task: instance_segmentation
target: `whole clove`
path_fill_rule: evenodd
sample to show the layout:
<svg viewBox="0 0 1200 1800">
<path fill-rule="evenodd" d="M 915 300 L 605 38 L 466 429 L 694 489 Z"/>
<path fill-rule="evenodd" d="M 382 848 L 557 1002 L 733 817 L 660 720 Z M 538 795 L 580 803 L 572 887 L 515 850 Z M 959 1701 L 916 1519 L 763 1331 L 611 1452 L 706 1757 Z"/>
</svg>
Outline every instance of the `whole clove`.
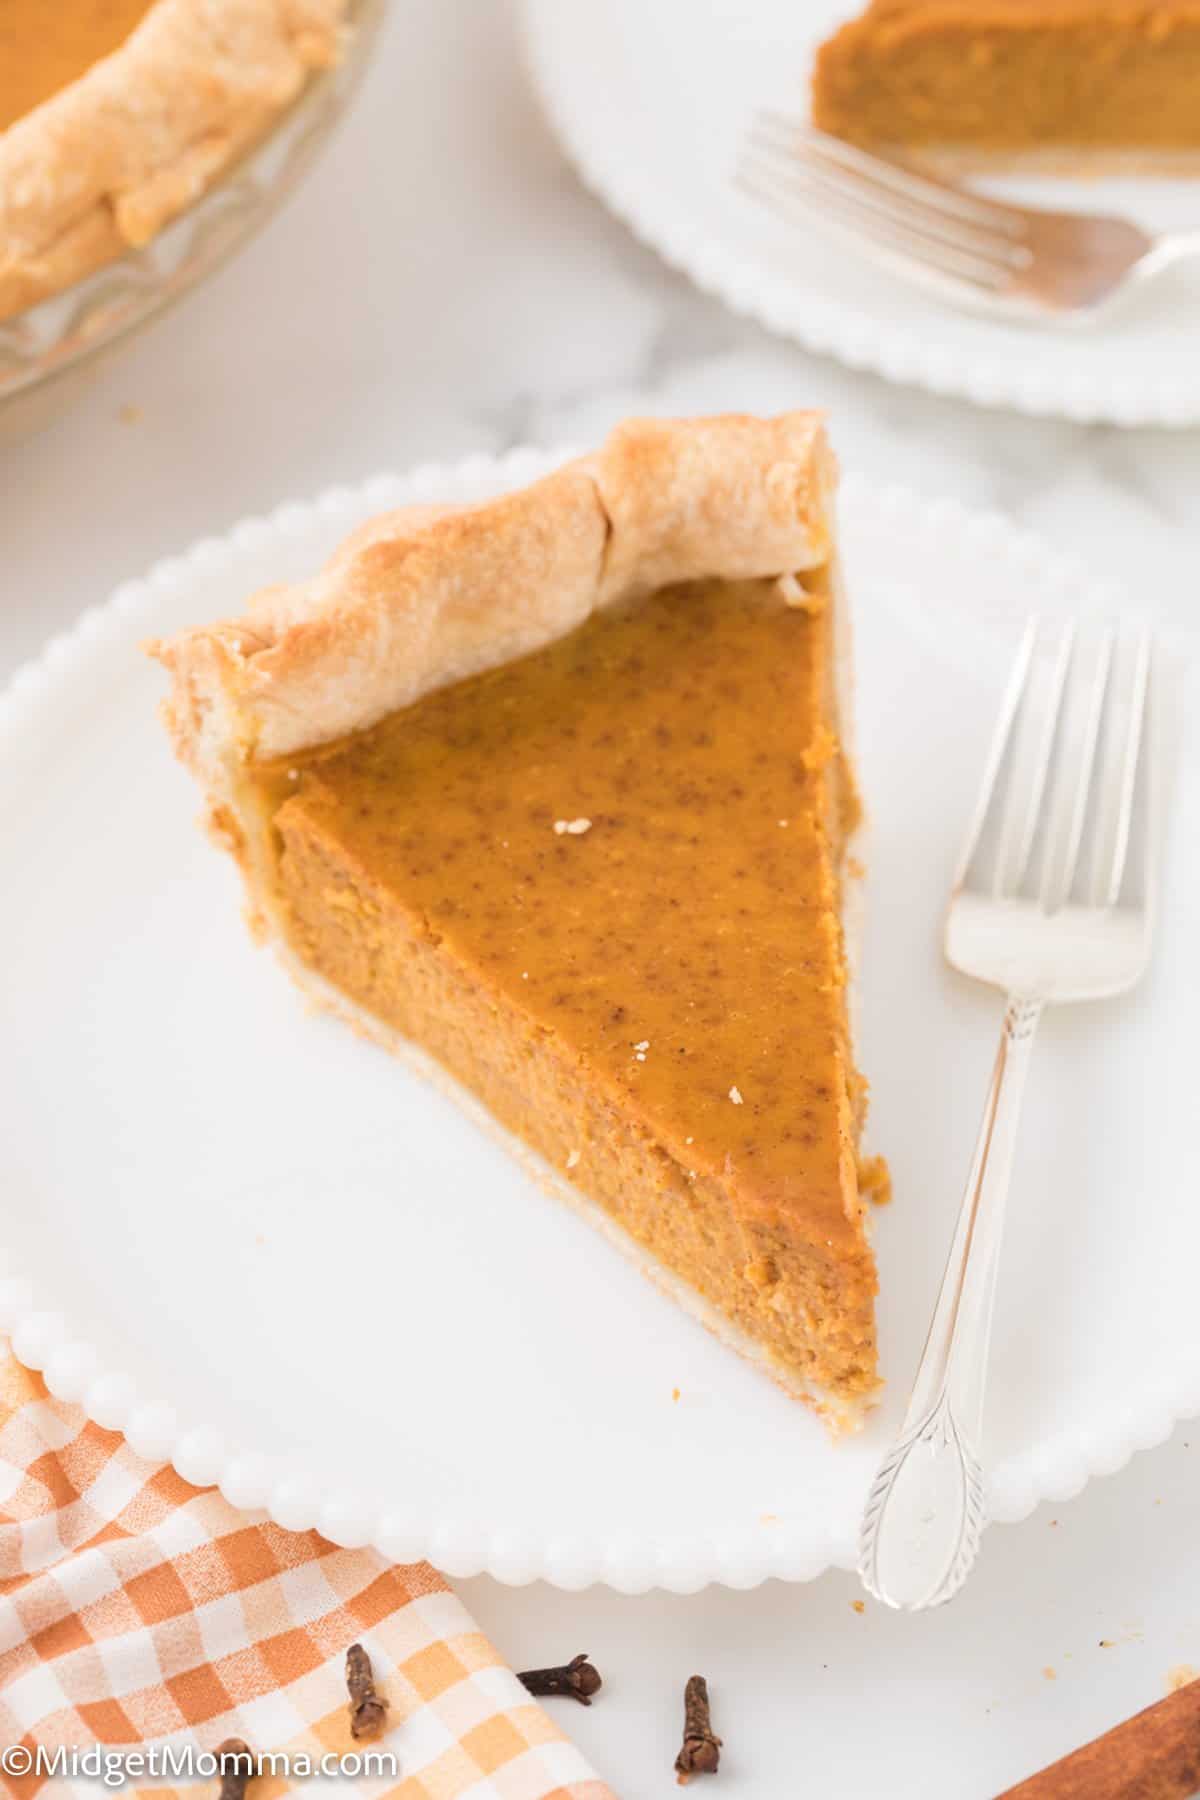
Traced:
<svg viewBox="0 0 1200 1800">
<path fill-rule="evenodd" d="M 602 1678 L 585 1653 L 579 1653 L 567 1665 L 519 1672 L 517 1678 L 532 1695 L 539 1697 L 569 1695 L 585 1706 L 590 1706 L 592 1696 L 602 1687 Z"/>
<path fill-rule="evenodd" d="M 385 1728 L 388 1703 L 376 1690 L 370 1658 L 360 1642 L 349 1646 L 346 1658 L 346 1680 L 350 1701 L 350 1728 L 352 1737 L 357 1740 L 376 1737 Z"/>
<path fill-rule="evenodd" d="M 722 1740 L 712 1732 L 707 1684 L 703 1676 L 694 1675 L 687 1681 L 685 1689 L 685 1714 L 683 1742 L 674 1764 L 679 1785 L 685 1785 L 695 1773 L 717 1773 Z"/>
<path fill-rule="evenodd" d="M 222 1742 L 216 1751 L 217 1764 L 220 1780 L 218 1800 L 243 1800 L 247 1784 L 255 1772 L 253 1755 L 245 1742 L 235 1737 Z"/>
</svg>

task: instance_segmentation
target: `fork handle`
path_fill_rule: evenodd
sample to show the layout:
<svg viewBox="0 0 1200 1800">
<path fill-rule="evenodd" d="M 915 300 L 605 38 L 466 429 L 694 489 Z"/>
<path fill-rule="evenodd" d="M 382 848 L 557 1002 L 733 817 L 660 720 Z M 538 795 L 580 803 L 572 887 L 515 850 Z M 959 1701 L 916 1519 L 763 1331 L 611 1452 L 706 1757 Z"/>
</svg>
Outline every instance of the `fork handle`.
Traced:
<svg viewBox="0 0 1200 1800">
<path fill-rule="evenodd" d="M 859 1572 L 869 1591 L 889 1605 L 914 1611 L 946 1602 L 960 1589 L 976 1558 L 984 1522 L 985 1496 L 980 1452 L 989 1342 L 1004 1219 L 1023 1090 L 1044 1002 L 1038 998 L 1010 996 L 977 1144 L 939 1294 L 902 1429 L 872 1483 L 862 1523 Z"/>
</svg>

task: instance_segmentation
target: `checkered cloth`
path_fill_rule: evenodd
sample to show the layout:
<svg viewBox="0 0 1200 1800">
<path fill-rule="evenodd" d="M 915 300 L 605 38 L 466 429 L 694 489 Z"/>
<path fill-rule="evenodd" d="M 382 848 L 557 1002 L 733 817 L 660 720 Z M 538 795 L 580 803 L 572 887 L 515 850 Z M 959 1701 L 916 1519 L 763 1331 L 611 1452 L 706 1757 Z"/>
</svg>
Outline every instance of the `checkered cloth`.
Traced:
<svg viewBox="0 0 1200 1800">
<path fill-rule="evenodd" d="M 389 1731 L 369 1748 L 396 1752 L 398 1777 L 358 1776 L 308 1790 L 353 1793 L 365 1800 L 614 1800 L 577 1751 L 504 1665 L 439 1575 L 427 1564 L 393 1567 L 372 1551 L 343 1551 L 314 1533 L 291 1533 L 233 1508 L 217 1491 L 192 1488 L 170 1468 L 139 1460 L 120 1438 L 49 1395 L 41 1379 L 20 1367 L 0 1338 L 0 1770 L 9 1747 L 107 1746 L 125 1752 L 165 1745 L 211 1752 L 227 1737 L 242 1737 L 253 1750 L 307 1754 L 314 1768 L 326 1754 L 366 1749 L 350 1738 L 343 1656 L 356 1639 L 369 1650 L 379 1691 L 389 1701 Z M 271 1800 L 304 1784 L 265 1774 L 250 1787 L 248 1800 Z M 36 1793 L 46 1775 L 0 1772 L 0 1786 L 16 1798 Z M 176 1787 L 131 1782 L 158 1800 L 206 1797 L 213 1787 Z M 50 1791 L 94 1799 L 106 1789 L 85 1778 L 55 1780 Z"/>
</svg>

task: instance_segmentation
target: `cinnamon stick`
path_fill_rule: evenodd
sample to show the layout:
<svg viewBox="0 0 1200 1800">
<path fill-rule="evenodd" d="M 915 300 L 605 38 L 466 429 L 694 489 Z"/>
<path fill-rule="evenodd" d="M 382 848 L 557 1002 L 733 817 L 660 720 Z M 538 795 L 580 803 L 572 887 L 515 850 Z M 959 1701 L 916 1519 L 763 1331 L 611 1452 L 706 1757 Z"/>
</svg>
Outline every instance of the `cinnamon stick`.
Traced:
<svg viewBox="0 0 1200 1800">
<path fill-rule="evenodd" d="M 1000 1796 L 996 1800 L 1191 1800 L 1200 1788 L 1200 1682 L 1196 1680 Z"/>
</svg>

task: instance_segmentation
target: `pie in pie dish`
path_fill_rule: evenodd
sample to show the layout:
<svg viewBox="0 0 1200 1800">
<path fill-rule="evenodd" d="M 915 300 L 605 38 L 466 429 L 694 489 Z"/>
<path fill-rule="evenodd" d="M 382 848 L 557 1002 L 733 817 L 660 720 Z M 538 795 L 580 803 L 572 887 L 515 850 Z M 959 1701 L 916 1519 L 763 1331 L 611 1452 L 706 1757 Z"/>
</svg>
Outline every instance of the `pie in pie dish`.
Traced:
<svg viewBox="0 0 1200 1800">
<path fill-rule="evenodd" d="M 1176 163 L 1186 168 L 1200 149 L 1200 0 L 872 0 L 863 13 L 842 27 L 818 52 L 813 89 L 813 122 L 826 132 L 864 145 L 948 153 L 959 160 Z"/>
<path fill-rule="evenodd" d="M 312 71 L 336 60 L 346 0 L 4 0 L 0 7 L 0 320 L 14 314 L 148 240 L 188 205 L 295 99 Z"/>
<path fill-rule="evenodd" d="M 849 846 L 860 813 L 847 747 L 847 631 L 834 528 L 834 465 L 818 415 L 626 423 L 598 451 L 523 489 L 466 508 L 409 508 L 371 520 L 312 581 L 262 591 L 242 616 L 148 646 L 173 676 L 164 716 L 178 752 L 205 788 L 211 830 L 241 864 L 254 921 L 310 992 L 392 1047 L 416 1046 L 559 1179 L 554 1182 L 696 1314 L 838 1425 L 856 1422 L 876 1391 L 875 1268 L 865 1229 L 865 1196 L 883 1171 L 856 1161 L 865 1094 L 852 1060 L 843 920 L 855 884 Z"/>
</svg>

